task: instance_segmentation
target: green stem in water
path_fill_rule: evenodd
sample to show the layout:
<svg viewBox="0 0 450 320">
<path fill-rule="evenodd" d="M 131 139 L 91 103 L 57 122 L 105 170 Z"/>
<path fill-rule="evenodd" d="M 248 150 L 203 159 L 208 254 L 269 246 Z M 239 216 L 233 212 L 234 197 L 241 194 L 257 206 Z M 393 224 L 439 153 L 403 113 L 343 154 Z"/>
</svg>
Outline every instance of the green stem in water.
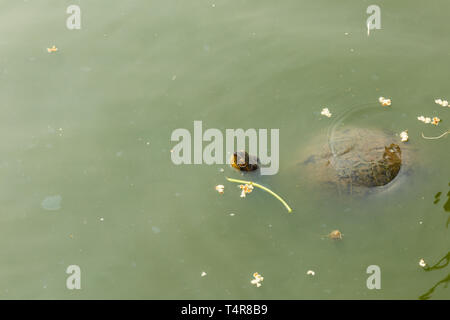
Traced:
<svg viewBox="0 0 450 320">
<path fill-rule="evenodd" d="M 261 189 L 269 193 L 279 200 L 286 208 L 290 214 L 292 211 L 292 210 L 286 202 L 278 195 L 269 189 L 259 184 L 255 183 L 251 181 L 247 181 L 235 179 L 230 178 L 226 177 L 227 180 L 231 182 L 241 183 L 246 184 L 252 185 Z"/>
<path fill-rule="evenodd" d="M 424 136 L 423 131 L 422 133 L 422 137 L 425 139 L 439 139 L 443 137 L 449 133 L 450 133 L 450 130 L 447 130 L 447 131 L 440 135 L 441 136 L 433 137 L 428 137 Z"/>
</svg>

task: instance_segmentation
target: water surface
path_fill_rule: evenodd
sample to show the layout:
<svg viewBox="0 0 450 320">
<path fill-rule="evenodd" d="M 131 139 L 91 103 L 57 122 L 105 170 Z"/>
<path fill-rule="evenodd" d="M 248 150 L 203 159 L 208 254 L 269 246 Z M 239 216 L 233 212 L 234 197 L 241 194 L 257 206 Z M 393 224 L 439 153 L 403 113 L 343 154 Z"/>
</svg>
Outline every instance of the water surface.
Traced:
<svg viewBox="0 0 450 320">
<path fill-rule="evenodd" d="M 449 137 L 425 141 L 420 134 L 437 136 L 448 128 L 450 110 L 434 104 L 434 98 L 450 98 L 448 76 L 450 53 L 448 14 L 450 6 L 446 1 L 413 1 L 381 2 L 382 29 L 366 34 L 366 8 L 373 3 L 366 1 L 214 1 L 210 0 L 94 1 L 0 1 L 0 207 L 0 299 L 89 299 L 385 299 L 450 298 L 448 284 L 449 220 Z M 380 95 L 393 99 L 393 105 L 359 121 L 361 125 L 375 125 L 397 133 L 408 129 L 411 145 L 416 151 L 413 174 L 386 192 L 363 200 L 333 196 L 310 187 L 310 182 L 291 172 L 301 150 L 327 131 L 332 120 L 319 115 L 321 108 L 328 107 L 335 117 L 358 105 L 377 102 Z M 194 120 L 202 120 L 205 128 L 280 128 L 280 173 L 262 178 L 263 183 L 284 197 L 294 210 L 291 216 L 276 199 L 258 189 L 241 200 L 237 186 L 224 178 L 241 176 L 224 165 L 175 166 L 170 160 L 171 132 L 178 127 L 192 130 Z M 83 10 L 81 30 L 66 29 L 66 7 L 75 3 Z M 366 267 L 377 264 L 381 269 L 381 290 L 366 289 Z M 81 290 L 66 289 L 67 266 L 79 265 L 82 273 Z M 443 121 L 438 127 L 422 124 L 416 117 L 438 115 Z M 339 243 L 322 237 L 337 228 L 345 235 Z M 266 278 L 259 289 L 249 284 L 255 271 Z M 431 266 L 443 259 L 443 267 L 424 270 L 418 263 L 421 257 Z M 213 188 L 218 184 L 225 184 L 225 195 L 219 195 Z M 46 48 L 54 45 L 60 50 L 49 55 Z M 305 274 L 314 269 L 314 278 Z"/>
</svg>

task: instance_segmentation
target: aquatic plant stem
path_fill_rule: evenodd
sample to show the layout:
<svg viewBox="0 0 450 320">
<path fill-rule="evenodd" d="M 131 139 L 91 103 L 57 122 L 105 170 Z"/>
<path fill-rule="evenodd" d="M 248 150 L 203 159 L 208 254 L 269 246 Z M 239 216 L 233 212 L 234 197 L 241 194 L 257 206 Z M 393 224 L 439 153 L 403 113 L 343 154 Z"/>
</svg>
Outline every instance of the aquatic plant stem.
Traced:
<svg viewBox="0 0 450 320">
<path fill-rule="evenodd" d="M 259 184 L 255 183 L 251 181 L 247 181 L 235 179 L 230 178 L 226 177 L 227 180 L 231 182 L 247 184 L 252 185 L 261 189 L 269 193 L 279 200 L 286 208 L 290 214 L 292 211 L 292 210 L 286 202 L 278 195 L 269 189 Z"/>
<path fill-rule="evenodd" d="M 435 139 L 439 139 L 448 134 L 449 132 L 450 134 L 450 130 L 447 130 L 447 131 L 440 135 L 441 136 L 433 137 L 428 137 L 424 136 L 423 131 L 422 133 L 422 137 L 425 139 L 430 139 L 428 140 Z"/>
</svg>

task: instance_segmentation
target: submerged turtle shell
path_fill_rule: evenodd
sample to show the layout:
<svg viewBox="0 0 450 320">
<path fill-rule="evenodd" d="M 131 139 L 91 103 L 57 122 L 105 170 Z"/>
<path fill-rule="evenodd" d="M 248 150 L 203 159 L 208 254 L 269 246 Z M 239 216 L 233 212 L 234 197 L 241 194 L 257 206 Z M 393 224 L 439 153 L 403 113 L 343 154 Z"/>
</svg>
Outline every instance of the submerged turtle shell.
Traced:
<svg viewBox="0 0 450 320">
<path fill-rule="evenodd" d="M 401 148 L 396 142 L 394 137 L 380 130 L 374 129 L 352 128 L 347 128 L 334 131 L 332 136 L 321 146 L 317 146 L 307 158 L 302 162 L 311 178 L 319 182 L 336 188 L 340 193 L 359 194 L 374 190 L 378 187 L 385 186 L 395 179 L 399 173 L 405 158 Z"/>
</svg>

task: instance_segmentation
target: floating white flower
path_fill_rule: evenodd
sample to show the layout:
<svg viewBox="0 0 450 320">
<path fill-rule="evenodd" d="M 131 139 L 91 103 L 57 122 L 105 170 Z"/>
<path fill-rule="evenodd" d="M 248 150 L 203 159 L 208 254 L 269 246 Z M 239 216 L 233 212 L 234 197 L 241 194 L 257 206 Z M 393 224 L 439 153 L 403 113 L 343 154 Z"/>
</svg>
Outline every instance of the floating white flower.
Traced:
<svg viewBox="0 0 450 320">
<path fill-rule="evenodd" d="M 448 107 L 449 106 L 449 102 L 447 100 L 437 99 L 436 98 L 435 103 L 440 105 L 444 107 Z"/>
<path fill-rule="evenodd" d="M 425 267 L 427 265 L 425 261 L 423 260 L 425 259 L 420 259 L 419 264 L 421 267 Z"/>
<path fill-rule="evenodd" d="M 251 284 L 253 284 L 257 286 L 258 287 L 262 286 L 261 285 L 261 283 L 264 279 L 264 277 L 263 277 L 257 272 L 256 271 L 253 275 L 254 279 L 251 280 Z"/>
<path fill-rule="evenodd" d="M 402 131 L 400 134 L 400 137 L 402 142 L 407 142 L 409 138 L 408 135 L 407 130 L 404 130 L 406 131 Z"/>
<path fill-rule="evenodd" d="M 321 112 L 321 115 L 323 115 L 327 117 L 331 117 L 332 115 L 329 110 L 328 108 L 323 108 Z"/>
<path fill-rule="evenodd" d="M 201 274 L 201 277 L 203 277 L 207 275 L 207 273 L 203 271 Z"/>
<path fill-rule="evenodd" d="M 418 120 L 423 122 L 427 124 L 428 124 L 432 123 L 432 119 L 430 117 L 418 116 L 420 117 L 417 117 Z M 435 117 L 433 119 L 436 118 L 436 121 L 439 122 L 440 120 L 439 118 Z"/>
<path fill-rule="evenodd" d="M 307 272 L 307 276 L 308 275 L 314 276 L 315 274 L 316 273 L 312 270 L 308 270 Z"/>
<path fill-rule="evenodd" d="M 219 193 L 219 194 L 223 194 L 224 192 L 224 185 L 218 185 L 215 187 L 216 191 L 220 192 Z"/>
<path fill-rule="evenodd" d="M 431 124 L 432 122 L 432 124 L 437 126 L 441 120 L 437 117 L 433 117 Z"/>
<path fill-rule="evenodd" d="M 254 187 L 252 186 L 254 185 L 248 184 L 242 185 L 242 184 L 239 186 L 242 191 L 240 197 L 244 198 L 244 196 L 245 198 L 247 193 L 251 193 L 252 192 Z"/>
<path fill-rule="evenodd" d="M 391 99 L 387 99 L 383 97 L 379 97 L 379 101 L 382 106 L 390 106 L 391 104 Z"/>
</svg>

